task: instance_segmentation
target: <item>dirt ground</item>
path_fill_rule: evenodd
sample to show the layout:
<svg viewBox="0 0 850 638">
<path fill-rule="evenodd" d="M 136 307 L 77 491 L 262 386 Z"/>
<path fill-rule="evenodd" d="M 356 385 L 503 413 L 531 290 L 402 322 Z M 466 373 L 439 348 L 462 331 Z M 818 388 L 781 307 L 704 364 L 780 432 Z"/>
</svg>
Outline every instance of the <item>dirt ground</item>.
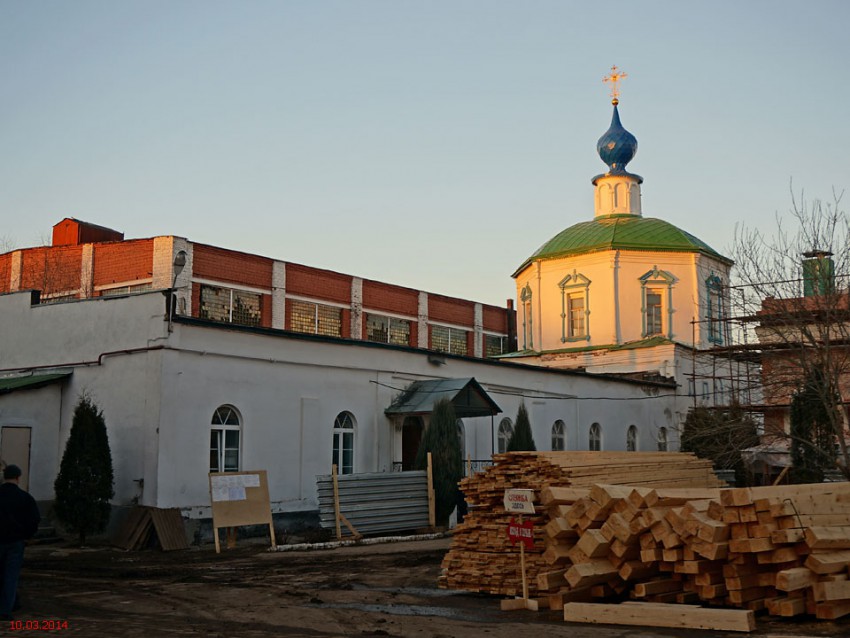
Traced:
<svg viewBox="0 0 850 638">
<path fill-rule="evenodd" d="M 265 637 L 286 636 L 310 638 L 346 636 L 380 636 L 422 638 L 519 638 L 532 635 L 536 638 L 648 638 L 678 636 L 686 633 L 674 630 L 564 624 L 556 612 L 501 612 L 497 598 L 437 589 L 436 582 L 448 539 L 322 550 L 272 553 L 259 543 L 245 544 L 216 556 L 212 544 L 170 554 L 154 550 L 130 552 L 104 547 L 78 549 L 55 545 L 35 545 L 28 548 L 20 587 L 23 607 L 15 616 L 27 629 L 18 629 L 6 622 L 0 630 L 19 636 L 67 635 L 132 638 L 155 636 Z M 761 619 L 755 635 L 765 638 L 850 636 L 850 622 L 783 622 Z M 740 635 L 715 632 L 687 631 L 688 638 Z"/>
</svg>

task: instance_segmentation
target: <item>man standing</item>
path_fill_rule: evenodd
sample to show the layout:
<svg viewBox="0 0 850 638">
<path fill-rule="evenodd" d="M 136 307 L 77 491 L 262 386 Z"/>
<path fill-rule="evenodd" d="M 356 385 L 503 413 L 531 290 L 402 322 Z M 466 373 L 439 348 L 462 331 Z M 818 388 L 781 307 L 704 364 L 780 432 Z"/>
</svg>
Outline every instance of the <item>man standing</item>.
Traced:
<svg viewBox="0 0 850 638">
<path fill-rule="evenodd" d="M 22 471 L 17 465 L 7 465 L 3 471 L 4 482 L 0 486 L 0 570 L 2 577 L 0 581 L 0 620 L 12 620 L 11 612 L 16 599 L 17 585 L 23 560 L 25 541 L 36 533 L 40 520 L 40 515 L 35 501 L 32 496 L 20 488 L 18 484 Z"/>
</svg>

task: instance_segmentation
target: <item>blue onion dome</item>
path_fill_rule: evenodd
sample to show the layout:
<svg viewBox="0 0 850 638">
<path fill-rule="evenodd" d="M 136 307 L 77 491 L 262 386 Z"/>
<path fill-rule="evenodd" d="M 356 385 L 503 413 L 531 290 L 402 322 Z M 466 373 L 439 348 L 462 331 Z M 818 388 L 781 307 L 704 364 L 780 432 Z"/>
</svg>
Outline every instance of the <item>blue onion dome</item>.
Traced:
<svg viewBox="0 0 850 638">
<path fill-rule="evenodd" d="M 637 139 L 621 125 L 617 105 L 619 101 L 613 100 L 614 108 L 610 127 L 599 139 L 597 143 L 597 151 L 600 157 L 609 167 L 609 174 L 628 174 L 625 167 L 635 156 L 637 149 Z"/>
</svg>

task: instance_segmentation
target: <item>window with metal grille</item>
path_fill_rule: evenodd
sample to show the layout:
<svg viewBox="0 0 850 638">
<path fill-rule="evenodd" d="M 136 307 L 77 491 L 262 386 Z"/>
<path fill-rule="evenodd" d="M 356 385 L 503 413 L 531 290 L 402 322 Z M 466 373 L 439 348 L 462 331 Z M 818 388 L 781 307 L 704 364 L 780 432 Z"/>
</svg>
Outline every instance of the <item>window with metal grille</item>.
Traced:
<svg viewBox="0 0 850 638">
<path fill-rule="evenodd" d="M 630 452 L 637 451 L 637 427 L 633 425 L 630 425 L 627 431 L 626 442 L 626 450 Z"/>
<path fill-rule="evenodd" d="M 366 339 L 369 341 L 399 345 L 410 345 L 410 321 L 393 317 L 371 314 L 367 314 L 366 325 Z"/>
<path fill-rule="evenodd" d="M 466 355 L 468 351 L 467 342 L 467 331 L 450 327 L 431 325 L 431 346 L 433 350 L 459 355 Z"/>
<path fill-rule="evenodd" d="M 336 418 L 334 423 L 333 438 L 333 448 L 332 463 L 337 466 L 339 474 L 352 474 L 354 467 L 353 463 L 354 455 L 354 442 L 355 424 L 353 415 L 348 412 L 341 412 Z"/>
<path fill-rule="evenodd" d="M 233 406 L 224 405 L 215 410 L 211 423 L 210 448 L 210 472 L 238 472 L 240 468 L 240 416 Z"/>
<path fill-rule="evenodd" d="M 666 452 L 668 449 L 668 435 L 666 427 L 661 427 L 658 432 L 657 443 L 657 447 L 658 451 L 662 452 Z"/>
<path fill-rule="evenodd" d="M 230 288 L 206 285 L 202 285 L 200 291 L 200 297 L 199 318 L 248 326 L 259 326 L 261 321 L 260 294 Z"/>
<path fill-rule="evenodd" d="M 484 334 L 484 348 L 486 357 L 491 357 L 503 354 L 507 351 L 507 337 L 502 335 L 496 335 Z"/>
<path fill-rule="evenodd" d="M 149 282 L 145 283 L 123 286 L 113 288 L 101 289 L 99 293 L 101 297 L 116 296 L 141 292 L 147 291 L 152 289 L 152 284 Z"/>
<path fill-rule="evenodd" d="M 297 332 L 337 337 L 341 337 L 342 315 L 342 309 L 335 307 L 316 303 L 294 300 L 288 301 L 290 312 L 290 330 Z"/>
<path fill-rule="evenodd" d="M 566 450 L 566 429 L 564 421 L 560 420 L 556 420 L 552 427 L 551 444 L 551 449 L 554 451 L 562 451 Z"/>
<path fill-rule="evenodd" d="M 589 442 L 588 449 L 592 451 L 600 451 L 602 448 L 602 435 L 600 423 L 593 423 L 589 430 Z"/>
<path fill-rule="evenodd" d="M 508 444 L 513 434 L 514 427 L 510 418 L 505 417 L 501 421 L 498 428 L 498 438 L 497 442 L 498 448 L 497 447 L 499 453 L 505 453 L 507 450 Z"/>
</svg>

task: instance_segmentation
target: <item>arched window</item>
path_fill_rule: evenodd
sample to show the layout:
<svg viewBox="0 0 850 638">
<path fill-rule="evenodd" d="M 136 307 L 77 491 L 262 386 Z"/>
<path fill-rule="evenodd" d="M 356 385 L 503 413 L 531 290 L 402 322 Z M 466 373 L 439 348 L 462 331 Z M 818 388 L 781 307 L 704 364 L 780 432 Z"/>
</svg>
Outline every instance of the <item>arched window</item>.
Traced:
<svg viewBox="0 0 850 638">
<path fill-rule="evenodd" d="M 600 423 L 594 423 L 590 426 L 589 433 L 589 440 L 588 449 L 591 451 L 600 451 L 602 448 L 602 435 Z"/>
<path fill-rule="evenodd" d="M 513 432 L 513 424 L 510 418 L 505 417 L 501 421 L 498 428 L 498 452 L 503 453 L 507 451 L 507 447 Z"/>
<path fill-rule="evenodd" d="M 637 451 L 637 429 L 635 425 L 630 425 L 627 431 L 626 442 L 626 451 L 632 452 Z"/>
<path fill-rule="evenodd" d="M 560 420 L 556 420 L 552 427 L 551 446 L 552 451 L 562 451 L 566 450 L 566 429 L 564 421 Z"/>
<path fill-rule="evenodd" d="M 658 432 L 657 443 L 658 451 L 665 452 L 668 450 L 668 444 L 667 427 L 660 427 Z"/>
<path fill-rule="evenodd" d="M 337 465 L 339 474 L 353 474 L 354 444 L 355 422 L 352 414 L 348 412 L 342 412 L 335 418 L 333 433 L 333 458 L 332 463 Z"/>
<path fill-rule="evenodd" d="M 241 424 L 240 416 L 235 407 L 228 405 L 223 405 L 216 409 L 211 419 L 210 452 L 210 472 L 238 472 L 240 468 L 240 446 Z"/>
<path fill-rule="evenodd" d="M 457 419 L 456 423 L 458 439 L 459 439 L 459 447 L 461 455 L 461 458 L 464 462 L 466 458 L 465 435 L 465 431 L 464 424 L 462 419 Z"/>
</svg>

